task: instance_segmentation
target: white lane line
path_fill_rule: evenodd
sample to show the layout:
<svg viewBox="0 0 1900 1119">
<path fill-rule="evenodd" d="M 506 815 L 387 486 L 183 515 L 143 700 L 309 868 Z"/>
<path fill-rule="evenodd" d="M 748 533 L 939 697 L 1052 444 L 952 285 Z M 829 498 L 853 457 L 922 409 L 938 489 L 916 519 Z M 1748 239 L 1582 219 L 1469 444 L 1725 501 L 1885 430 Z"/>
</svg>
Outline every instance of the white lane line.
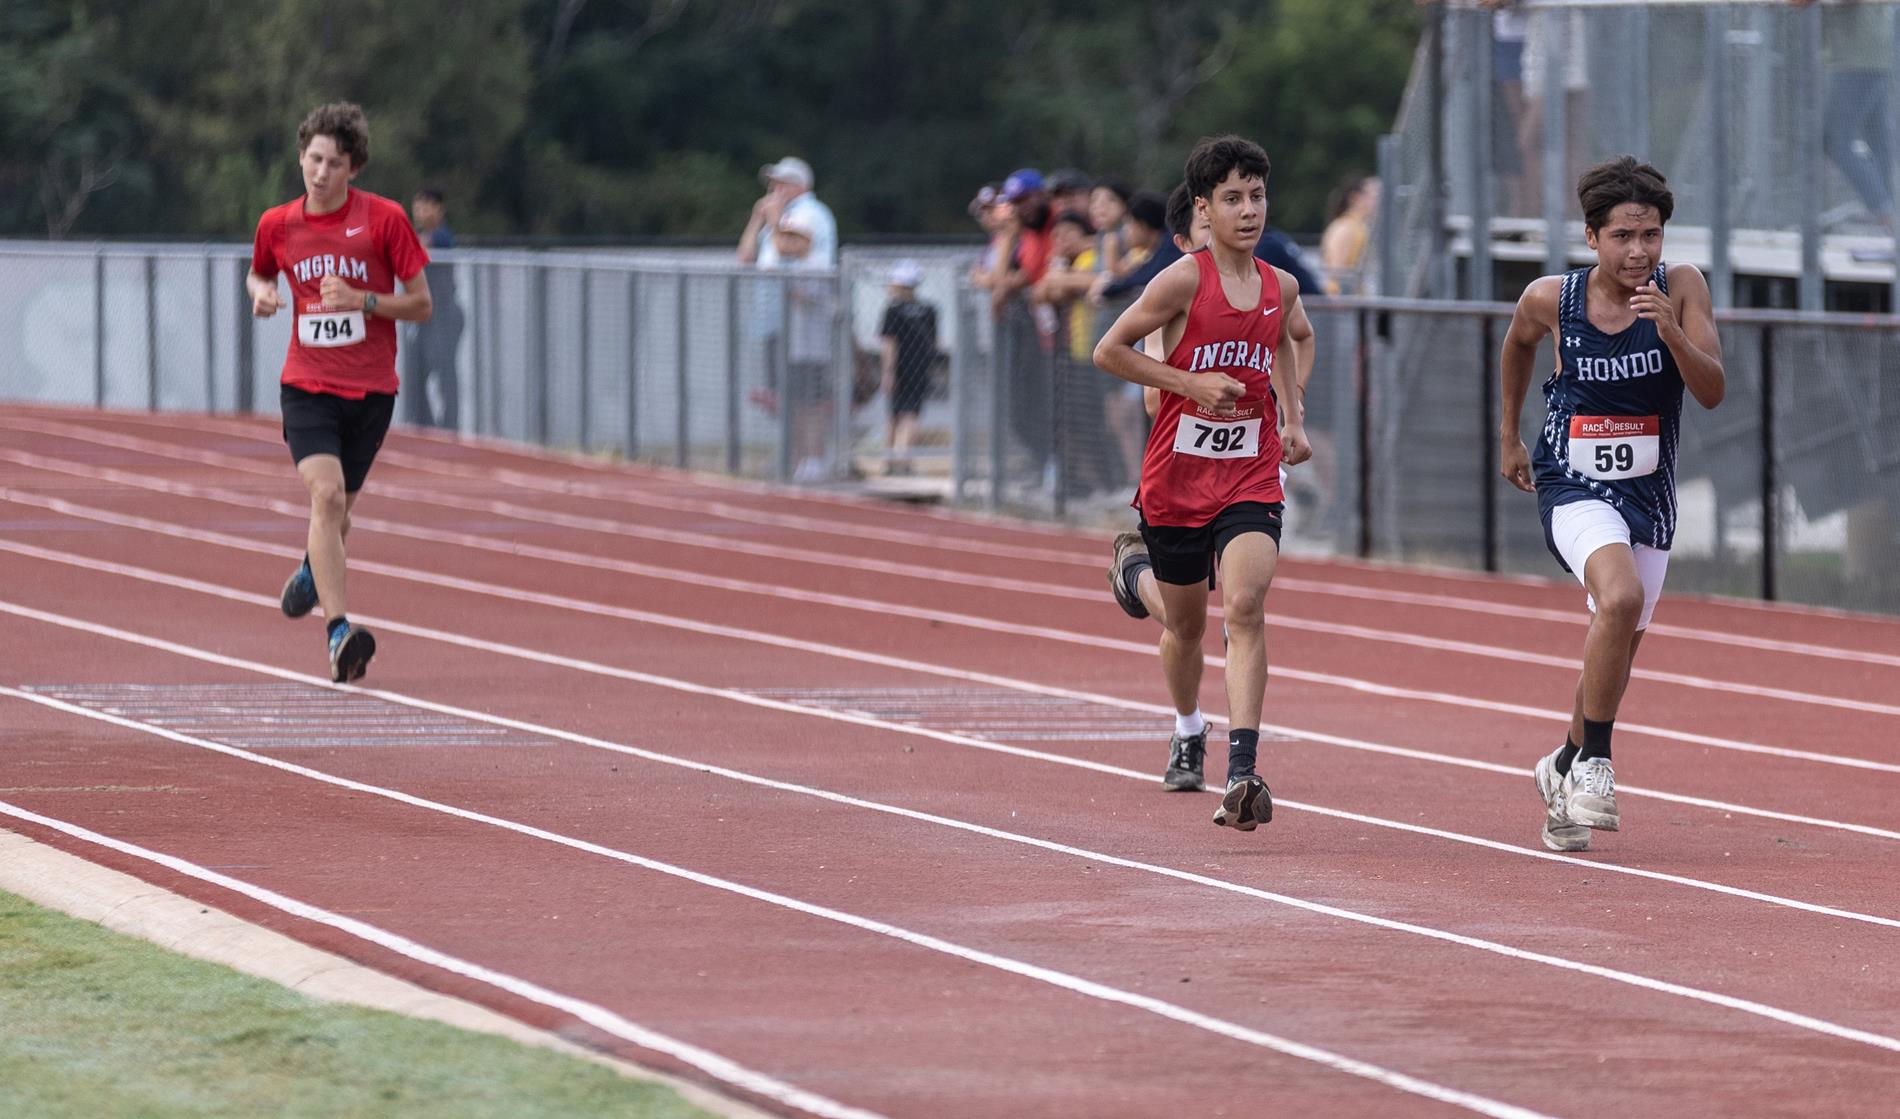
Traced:
<svg viewBox="0 0 1900 1119">
<path fill-rule="evenodd" d="M 674 1058 L 730 1086 L 826 1119 L 884 1119 L 876 1113 L 851 1107 L 755 1071 L 722 1056 L 639 1025 L 607 1009 L 445 953 L 360 920 L 336 914 L 276 892 L 186 861 L 0 800 L 0 814 L 47 828 L 84 842 L 128 855 L 250 898 L 286 914 L 326 926 L 418 962 L 467 978 L 566 1014 L 642 1048 Z"/>
<path fill-rule="evenodd" d="M 528 603 L 637 622 L 964 681 L 1011 688 L 1033 694 L 1080 699 L 1122 709 L 1172 715 L 1165 706 L 1075 690 L 774 635 L 494 585 L 359 560 L 358 570 L 441 588 L 456 589 L 516 603 Z M 360 617 L 389 629 L 564 667 L 753 703 L 767 702 L 752 694 L 731 689 L 710 689 L 691 683 L 457 635 L 382 618 Z M 0 540 L 0 551 L 276 609 L 277 600 L 161 572 Z M 1260 730 L 1340 747 L 1524 778 L 1528 771 L 1517 767 L 1379 743 L 1264 722 Z M 1900 841 L 1899 831 L 1730 803 L 1625 784 L 1619 787 L 1623 794 Z M 301 554 L 295 549 L 229 538 L 209 541 L 292 560 Z M 815 707 L 786 704 L 780 708 L 828 717 L 834 714 Z M 1224 714 L 1207 712 L 1209 720 L 1225 724 Z"/>
<path fill-rule="evenodd" d="M 1157 646 L 1056 628 L 1006 622 L 985 617 L 727 578 L 527 544 L 497 541 L 485 536 L 414 527 L 357 515 L 351 523 L 363 529 L 468 548 L 677 582 L 700 589 L 720 589 L 783 600 L 960 626 L 984 632 L 1036 638 L 1156 657 Z M 1402 688 L 1355 678 L 1277 665 L 1273 671 L 1284 678 L 1388 697 L 1524 717 L 1569 725 L 1570 712 L 1421 689 Z M 1623 733 L 1728 750 L 1900 774 L 1900 764 L 1744 741 L 1629 722 L 1619 724 Z M 79 517 L 181 538 L 236 547 L 255 546 L 255 542 L 221 533 L 189 529 L 159 521 L 101 510 L 0 486 L 0 499 Z M 276 512 L 288 518 L 304 519 L 308 509 L 288 502 L 264 501 L 185 484 L 156 482 L 127 475 L 129 484 L 180 495 Z M 1207 663 L 1224 667 L 1224 658 L 1210 655 Z"/>
<path fill-rule="evenodd" d="M 619 744 L 610 744 L 616 752 L 920 822 L 1210 888 L 1333 919 L 1416 936 L 1713 1005 L 1847 1040 L 1900 1052 L 1900 1040 L 1749 1000 L 1427 926 L 1373 915 L 1167 867 L 804 786 L 764 779 L 722 767 L 704 765 Z M 227 745 L 114 717 L 61 701 L 0 686 L 0 694 L 290 773 L 501 828 L 638 865 L 777 904 L 789 899 L 543 829 L 244 751 Z M 881 923 L 796 901 L 788 907 L 874 931 L 891 928 Z"/>
<path fill-rule="evenodd" d="M 1313 1063 L 1401 1091 L 1503 1119 L 1542 1119 L 1536 1112 L 1444 1086 L 1324 1049 L 1053 969 L 963 945 L 931 935 L 512 820 L 440 802 L 113 717 L 1 686 L 0 693 L 164 738 L 327 784 L 516 834 L 657 873 L 1032 980 L 1094 1000 L 1130 1007 L 1208 1032 Z M 1766 1008 L 1788 1017 L 1776 1019 L 1795 1026 L 1820 1020 Z M 1835 1025 L 1839 1039 L 1858 1041 L 1857 1032 Z M 14 808 L 0 801 L 0 810 Z M 1734 1000 L 1739 1010 L 1747 1001 Z M 1900 1052 L 1900 1040 L 1891 1043 Z"/>
<path fill-rule="evenodd" d="M 1562 611 L 1438 593 L 1400 591 L 1298 576 L 1279 576 L 1275 585 L 1316 594 L 1551 622 L 1580 627 L 1589 625 L 1581 611 Z M 699 503 L 644 494 L 631 500 L 624 491 L 625 473 L 615 473 L 615 486 L 555 479 L 500 467 L 472 467 L 394 451 L 404 465 L 421 472 L 490 479 L 502 484 L 554 493 L 572 493 L 628 504 L 666 503 L 664 507 L 700 512 Z M 1651 633 L 1748 649 L 1900 668 L 1900 654 L 1888 654 L 1657 622 Z M 1102 566 L 1100 553 L 1017 547 L 1002 541 L 967 542 L 939 533 L 906 533 L 903 542 L 931 549 L 966 551 L 1056 562 L 1092 569 Z M 249 426 L 230 428 L 215 421 L 191 416 L 181 423 L 126 416 L 135 423 L 223 431 L 275 447 L 276 439 Z M 1463 571 L 1408 567 L 1402 573 L 1431 575 L 1469 584 L 1530 583 L 1542 588 L 1549 582 L 1517 576 L 1482 575 Z M 1884 622 L 1850 613 L 1779 604 L 1736 602 L 1722 605 L 1803 615 L 1820 614 L 1856 622 Z M 712 502 L 719 508 L 715 515 L 744 522 L 770 516 L 754 523 L 775 523 L 786 515 Z M 854 536 L 855 530 L 821 518 L 803 517 L 794 528 Z M 689 481 L 713 492 L 753 492 L 739 480 L 694 478 Z M 596 464 L 554 454 L 532 456 L 556 465 L 601 470 Z M 755 492 L 776 499 L 818 497 L 805 491 L 764 487 Z M 1385 566 L 1337 557 L 1322 562 L 1383 572 Z M 1016 529 L 1015 525 L 996 526 L 937 512 L 961 527 Z M 498 453 L 521 453 L 521 448 L 505 445 L 491 448 Z M 841 503 L 863 511 L 864 503 L 846 500 Z M 92 432 L 81 424 L 77 432 Z"/>
<path fill-rule="evenodd" d="M 470 498 L 389 482 L 379 483 L 378 494 L 395 500 L 484 513 L 579 530 L 771 559 L 1044 597 L 1099 602 L 1101 593 L 1067 585 L 954 572 L 937 567 L 860 557 L 849 557 L 678 530 L 636 525 L 591 515 L 561 513 L 484 498 Z M 1281 614 L 1270 617 L 1275 627 L 1538 666 L 1569 672 L 1581 671 L 1581 661 L 1566 656 Z M 1632 669 L 1632 678 L 1703 690 L 1888 716 L 1900 716 L 1900 705 L 1639 667 Z M 256 508 L 260 502 L 246 495 L 183 483 L 168 483 L 127 472 L 23 452 L 3 452 L 0 458 L 23 465 Z M 72 437 L 167 457 L 277 478 L 281 473 L 241 457 L 216 452 L 175 449 L 161 441 L 75 430 Z M 1564 711 L 1556 716 L 1568 723 L 1571 715 Z M 1222 615 L 1216 606 L 1210 616 Z"/>
<path fill-rule="evenodd" d="M 735 690 L 668 679 L 413 626 L 378 618 L 365 620 L 396 632 L 565 668 L 576 668 L 710 698 L 719 698 L 777 712 L 799 714 L 1132 780 L 1153 787 L 1154 774 L 1081 758 L 882 720 L 868 714 L 812 707 Z M 376 689 L 339 687 L 320 679 L 262 663 L 226 656 L 0 600 L 0 612 L 167 652 L 204 662 L 287 680 L 313 682 L 345 694 L 364 693 L 395 703 L 694 769 L 716 769 L 700 762 L 650 752 L 571 732 Z M 1479 847 L 1515 856 L 1571 865 L 1589 871 L 1621 874 L 1822 915 L 1900 929 L 1899 920 L 1651 870 L 1588 860 L 1435 828 L 1279 798 L 1278 807 Z M 220 596 L 274 608 L 275 602 L 260 596 L 219 589 Z M 728 770 L 719 770 L 740 779 L 786 788 L 794 787 Z M 1474 767 L 1502 770 L 1521 780 L 1525 773 L 1475 762 Z"/>
</svg>

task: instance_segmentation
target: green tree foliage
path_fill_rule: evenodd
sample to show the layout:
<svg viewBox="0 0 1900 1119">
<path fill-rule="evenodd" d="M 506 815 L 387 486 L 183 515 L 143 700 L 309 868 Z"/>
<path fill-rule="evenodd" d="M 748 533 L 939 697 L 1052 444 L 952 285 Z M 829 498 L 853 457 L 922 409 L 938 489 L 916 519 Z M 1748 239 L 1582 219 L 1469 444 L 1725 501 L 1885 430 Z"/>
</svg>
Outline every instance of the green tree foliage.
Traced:
<svg viewBox="0 0 1900 1119">
<path fill-rule="evenodd" d="M 969 232 L 963 206 L 976 186 L 1020 166 L 1076 166 L 1165 190 L 1197 135 L 1233 130 L 1261 139 L 1274 159 L 1274 220 L 1289 229 L 1317 230 L 1324 196 L 1346 173 L 1368 169 L 1376 135 L 1389 128 L 1409 69 L 1417 22 L 1412 0 L 1267 0 L 1254 4 L 1142 0 L 884 0 L 473 0 L 434 6 L 383 0 L 268 0 L 237 6 L 209 0 L 13 0 L 0 8 L 0 233 L 18 236 L 245 236 L 262 208 L 296 195 L 295 126 L 309 107 L 334 98 L 360 101 L 372 119 L 372 160 L 358 184 L 400 199 L 425 181 L 443 189 L 465 234 L 612 237 L 659 235 L 734 237 L 758 191 L 757 167 L 790 152 L 809 158 L 847 233 Z"/>
</svg>

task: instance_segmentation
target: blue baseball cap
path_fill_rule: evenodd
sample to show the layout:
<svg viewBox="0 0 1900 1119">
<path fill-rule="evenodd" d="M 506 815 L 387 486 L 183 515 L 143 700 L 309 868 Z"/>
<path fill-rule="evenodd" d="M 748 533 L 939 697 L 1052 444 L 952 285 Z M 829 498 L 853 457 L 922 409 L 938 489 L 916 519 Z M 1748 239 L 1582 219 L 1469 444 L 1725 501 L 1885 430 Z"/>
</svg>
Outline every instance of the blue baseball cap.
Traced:
<svg viewBox="0 0 1900 1119">
<path fill-rule="evenodd" d="M 1001 193 L 1004 200 L 1013 202 L 1027 195 L 1044 191 L 1044 184 L 1041 174 L 1033 168 L 1023 168 L 1012 173 L 1005 179 Z"/>
</svg>

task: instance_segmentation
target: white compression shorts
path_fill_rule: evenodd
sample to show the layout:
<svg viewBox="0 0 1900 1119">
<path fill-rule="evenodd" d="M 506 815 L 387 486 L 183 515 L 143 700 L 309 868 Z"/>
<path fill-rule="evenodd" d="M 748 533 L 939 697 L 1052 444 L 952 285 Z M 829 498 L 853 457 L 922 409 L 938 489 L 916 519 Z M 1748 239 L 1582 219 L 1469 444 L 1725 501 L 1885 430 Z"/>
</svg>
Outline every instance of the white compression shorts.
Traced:
<svg viewBox="0 0 1900 1119">
<path fill-rule="evenodd" d="M 1630 544 L 1644 592 L 1643 606 L 1637 627 L 1639 631 L 1649 626 L 1661 593 L 1669 560 L 1669 552 L 1644 545 L 1632 545 L 1629 527 L 1620 514 L 1608 503 L 1598 500 L 1582 500 L 1558 506 L 1551 512 L 1550 535 L 1564 561 L 1582 584 L 1587 560 L 1597 549 L 1610 544 Z M 1587 607 L 1595 613 L 1595 602 L 1586 594 Z"/>
</svg>

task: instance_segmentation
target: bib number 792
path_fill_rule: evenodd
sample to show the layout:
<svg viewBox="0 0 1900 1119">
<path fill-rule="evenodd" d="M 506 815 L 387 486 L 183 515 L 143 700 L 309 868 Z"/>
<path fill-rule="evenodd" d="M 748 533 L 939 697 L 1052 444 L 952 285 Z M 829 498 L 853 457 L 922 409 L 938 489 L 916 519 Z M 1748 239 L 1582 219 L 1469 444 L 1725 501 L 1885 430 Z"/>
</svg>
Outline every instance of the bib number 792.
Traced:
<svg viewBox="0 0 1900 1119">
<path fill-rule="evenodd" d="M 1259 453 L 1260 418 L 1231 422 L 1211 421 L 1183 414 L 1178 423 L 1174 449 L 1177 453 L 1215 459 L 1252 458 Z"/>
</svg>

